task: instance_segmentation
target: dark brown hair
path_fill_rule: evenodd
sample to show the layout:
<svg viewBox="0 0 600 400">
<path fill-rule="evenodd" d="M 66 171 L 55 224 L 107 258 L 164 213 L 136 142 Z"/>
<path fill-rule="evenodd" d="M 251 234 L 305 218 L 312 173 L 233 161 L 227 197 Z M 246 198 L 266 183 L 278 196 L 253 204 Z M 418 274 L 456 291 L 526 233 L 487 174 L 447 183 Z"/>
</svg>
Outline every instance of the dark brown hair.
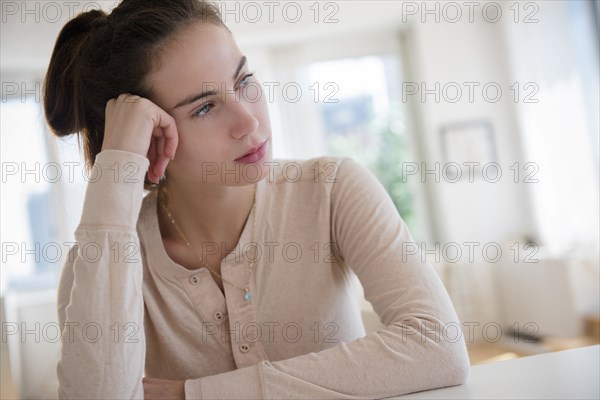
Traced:
<svg viewBox="0 0 600 400">
<path fill-rule="evenodd" d="M 91 10 L 80 14 L 68 22 L 61 30 L 56 41 L 44 82 L 43 97 L 45 117 L 53 133 L 61 137 L 76 133 L 80 135 L 83 143 L 85 159 L 89 167 L 94 161 L 96 156 L 101 150 L 104 134 L 105 107 L 107 102 L 124 92 L 151 98 L 150 88 L 144 87 L 143 80 L 148 73 L 159 66 L 160 55 L 173 34 L 194 23 L 202 21 L 225 27 L 218 8 L 215 4 L 200 0 L 123 0 L 109 15 L 101 10 Z"/>
</svg>

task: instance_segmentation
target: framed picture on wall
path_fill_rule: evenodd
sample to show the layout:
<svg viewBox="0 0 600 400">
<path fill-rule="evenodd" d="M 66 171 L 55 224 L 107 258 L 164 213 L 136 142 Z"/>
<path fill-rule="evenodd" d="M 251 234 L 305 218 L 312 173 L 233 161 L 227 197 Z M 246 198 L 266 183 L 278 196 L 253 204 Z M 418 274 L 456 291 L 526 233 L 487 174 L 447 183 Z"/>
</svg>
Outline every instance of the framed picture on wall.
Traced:
<svg viewBox="0 0 600 400">
<path fill-rule="evenodd" d="M 474 171 L 480 171 L 488 163 L 496 162 L 496 153 L 494 143 L 494 134 L 492 124 L 487 120 L 475 120 L 442 125 L 440 130 L 444 161 L 447 172 L 453 179 L 459 170 L 456 168 L 450 168 L 450 163 L 456 163 L 462 172 L 461 178 L 468 179 L 469 168 L 473 168 Z M 476 177 L 482 174 L 475 174 Z"/>
</svg>

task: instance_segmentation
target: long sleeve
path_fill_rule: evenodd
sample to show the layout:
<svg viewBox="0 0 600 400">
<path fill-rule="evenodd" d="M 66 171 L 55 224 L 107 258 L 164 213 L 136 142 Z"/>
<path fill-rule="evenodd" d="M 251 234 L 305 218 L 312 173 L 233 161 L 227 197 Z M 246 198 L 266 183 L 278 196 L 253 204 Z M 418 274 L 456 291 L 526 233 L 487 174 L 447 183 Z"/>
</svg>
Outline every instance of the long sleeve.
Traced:
<svg viewBox="0 0 600 400">
<path fill-rule="evenodd" d="M 142 381 L 145 356 L 145 341 L 143 320 L 144 310 L 142 291 L 143 272 L 136 224 L 143 197 L 144 176 L 149 164 L 145 157 L 132 153 L 114 150 L 107 150 L 98 154 L 88 182 L 80 224 L 75 233 L 76 244 L 72 248 L 62 270 L 58 291 L 58 316 L 60 325 L 63 329 L 61 353 L 57 369 L 59 384 L 59 399 L 144 399 Z"/>
<path fill-rule="evenodd" d="M 342 158 L 331 192 L 331 222 L 332 236 L 339 249 L 339 255 L 355 272 L 364 288 L 365 296 L 386 327 L 349 343 L 343 343 L 331 348 L 276 362 L 262 361 L 254 365 L 221 374 L 186 381 L 186 398 L 341 398 L 346 399 L 369 398 L 382 398 L 436 388 L 463 384 L 469 376 L 470 365 L 466 346 L 457 316 L 447 292 L 434 269 L 414 249 L 413 240 L 387 192 L 371 172 L 350 158 Z"/>
</svg>

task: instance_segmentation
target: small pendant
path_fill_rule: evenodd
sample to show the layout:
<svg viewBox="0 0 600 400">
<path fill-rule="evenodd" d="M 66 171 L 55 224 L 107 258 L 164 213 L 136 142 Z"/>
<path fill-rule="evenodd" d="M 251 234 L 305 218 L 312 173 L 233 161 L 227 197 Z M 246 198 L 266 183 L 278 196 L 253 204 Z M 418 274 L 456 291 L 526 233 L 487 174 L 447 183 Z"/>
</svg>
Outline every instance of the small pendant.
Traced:
<svg viewBox="0 0 600 400">
<path fill-rule="evenodd" d="M 245 292 L 244 297 L 246 301 L 250 301 L 251 297 L 251 295 L 248 288 L 245 288 Z"/>
</svg>

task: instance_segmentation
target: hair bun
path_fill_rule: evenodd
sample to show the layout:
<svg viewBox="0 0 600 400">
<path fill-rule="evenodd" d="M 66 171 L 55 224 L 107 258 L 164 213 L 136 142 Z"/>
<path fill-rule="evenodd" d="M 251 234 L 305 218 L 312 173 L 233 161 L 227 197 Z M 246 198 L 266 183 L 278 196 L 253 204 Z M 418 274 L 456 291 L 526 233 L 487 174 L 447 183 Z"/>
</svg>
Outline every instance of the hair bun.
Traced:
<svg viewBox="0 0 600 400">
<path fill-rule="evenodd" d="M 93 9 L 86 12 L 81 13 L 67 23 L 60 32 L 57 41 L 56 46 L 62 45 L 64 41 L 69 41 L 73 40 L 75 36 L 86 33 L 89 33 L 94 30 L 107 24 L 108 20 L 108 16 L 104 11 L 97 9 Z"/>
<path fill-rule="evenodd" d="M 108 16 L 103 10 L 95 9 L 81 13 L 67 23 L 62 29 L 59 34 L 54 47 L 44 85 L 44 106 L 47 123 L 57 136 L 65 136 L 75 133 L 80 132 L 87 127 L 87 123 L 83 105 L 83 95 L 81 86 L 80 73 L 81 59 L 85 52 L 85 47 L 92 32 L 108 23 Z"/>
<path fill-rule="evenodd" d="M 89 13 L 93 13 L 90 15 L 90 30 L 98 29 L 99 28 L 107 25 L 109 16 L 103 11 L 94 9 L 87 12 Z"/>
</svg>

